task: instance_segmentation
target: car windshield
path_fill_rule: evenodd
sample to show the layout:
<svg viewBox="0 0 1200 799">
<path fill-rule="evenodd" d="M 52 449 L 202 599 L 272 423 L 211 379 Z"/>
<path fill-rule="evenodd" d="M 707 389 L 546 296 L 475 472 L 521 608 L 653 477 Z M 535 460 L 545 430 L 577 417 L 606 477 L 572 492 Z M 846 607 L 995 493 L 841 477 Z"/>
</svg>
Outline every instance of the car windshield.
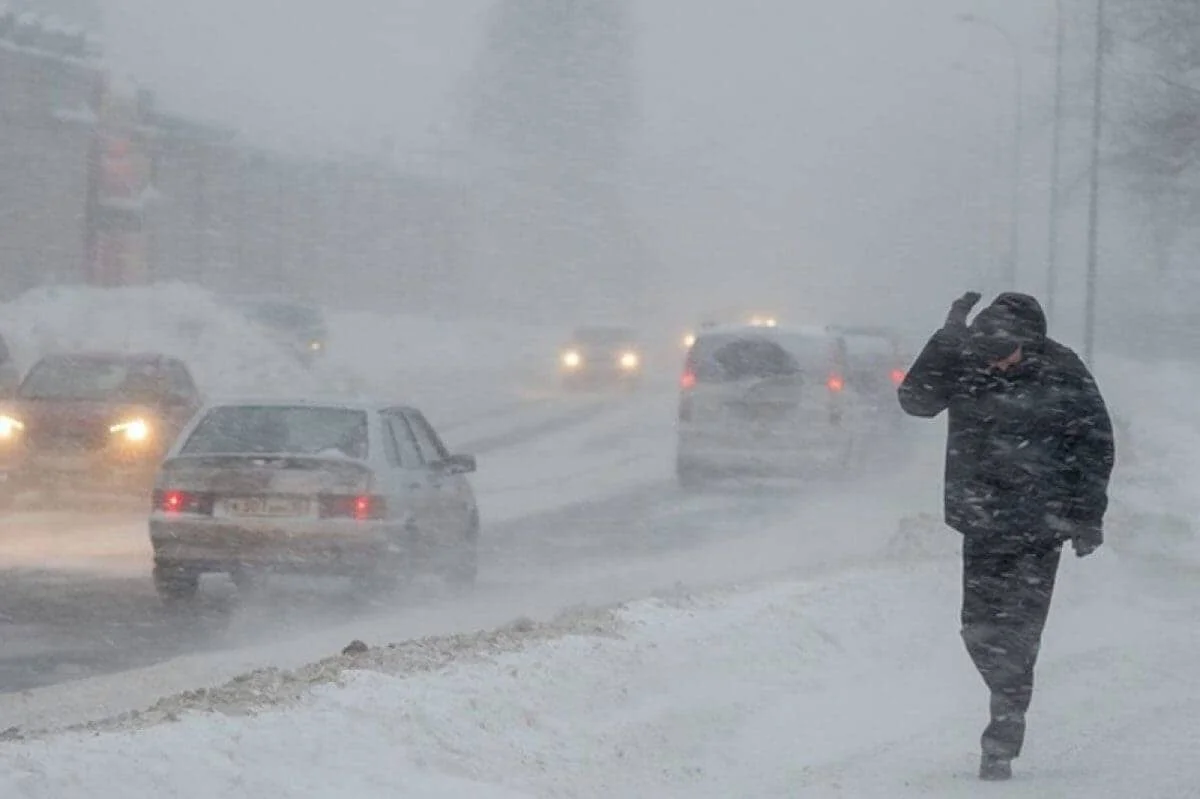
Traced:
<svg viewBox="0 0 1200 799">
<path fill-rule="evenodd" d="M 749 335 L 727 334 L 701 337 L 693 348 L 692 357 L 696 378 L 699 382 L 715 383 L 779 377 L 797 377 L 810 370 L 827 368 L 831 351 L 829 341 L 818 337 L 797 335 Z"/>
<path fill-rule="evenodd" d="M 619 346 L 632 344 L 635 337 L 632 330 L 624 328 L 616 328 L 598 327 L 596 328 L 582 328 L 576 331 L 574 337 L 576 342 L 583 345 L 604 346 Z"/>
<path fill-rule="evenodd" d="M 280 302 L 268 302 L 264 303 L 253 303 L 246 306 L 247 312 L 252 318 L 262 324 L 279 329 L 307 331 L 319 330 L 322 325 L 322 316 L 316 309 L 306 306 Z"/>
<path fill-rule="evenodd" d="M 209 411 L 188 438 L 180 452 L 187 455 L 236 454 L 276 454 L 335 455 L 364 460 L 368 455 L 367 414 L 359 410 L 327 407 L 249 406 L 224 406 Z"/>
<path fill-rule="evenodd" d="M 142 401 L 157 395 L 155 373 L 151 364 L 117 359 L 56 357 L 42 360 L 32 368 L 18 390 L 19 398 L 34 400 L 115 401 Z"/>
</svg>

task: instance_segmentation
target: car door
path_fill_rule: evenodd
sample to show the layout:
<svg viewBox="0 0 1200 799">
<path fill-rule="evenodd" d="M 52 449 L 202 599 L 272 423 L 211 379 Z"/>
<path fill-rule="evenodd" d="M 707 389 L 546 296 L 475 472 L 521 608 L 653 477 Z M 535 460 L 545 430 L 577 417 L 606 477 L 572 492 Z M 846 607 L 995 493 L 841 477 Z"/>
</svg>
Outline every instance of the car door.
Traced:
<svg viewBox="0 0 1200 799">
<path fill-rule="evenodd" d="M 438 526 L 438 493 L 433 483 L 432 472 L 424 461 L 412 431 L 402 412 L 397 409 L 381 412 L 380 416 L 389 469 L 388 479 L 389 487 L 387 499 L 396 516 L 404 521 L 405 525 L 421 534 L 435 534 Z"/>
<path fill-rule="evenodd" d="M 405 413 L 423 457 L 428 465 L 432 483 L 436 492 L 439 517 L 445 530 L 459 532 L 466 530 L 470 526 L 474 503 L 470 501 L 470 489 L 464 476 L 448 473 L 437 467 L 449 457 L 449 453 L 425 417 L 418 411 L 410 409 Z"/>
</svg>

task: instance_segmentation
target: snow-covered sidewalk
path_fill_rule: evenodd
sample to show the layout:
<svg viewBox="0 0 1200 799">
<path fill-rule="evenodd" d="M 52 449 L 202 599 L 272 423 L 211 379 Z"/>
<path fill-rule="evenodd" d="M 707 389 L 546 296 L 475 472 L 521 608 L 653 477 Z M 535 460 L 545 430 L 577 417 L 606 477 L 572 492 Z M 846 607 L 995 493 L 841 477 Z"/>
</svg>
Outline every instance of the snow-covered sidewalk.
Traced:
<svg viewBox="0 0 1200 799">
<path fill-rule="evenodd" d="M 263 672 L 211 691 L 169 698 L 149 713 L 38 741 L 7 743 L 0 750 L 0 795 L 33 799 L 176 797 L 787 797 L 967 797 L 981 789 L 972 774 L 987 698 L 956 637 L 957 573 L 952 560 L 859 570 L 814 582 L 783 582 L 698 595 L 673 594 L 608 610 L 577 611 L 551 624 L 516 624 L 492 633 L 427 639 L 335 658 L 294 673 Z M 1138 572 L 1107 552 L 1086 562 L 1067 557 L 1044 650 L 1027 751 L 1006 796 L 1171 797 L 1196 796 L 1200 701 L 1198 591 L 1186 582 Z"/>
</svg>

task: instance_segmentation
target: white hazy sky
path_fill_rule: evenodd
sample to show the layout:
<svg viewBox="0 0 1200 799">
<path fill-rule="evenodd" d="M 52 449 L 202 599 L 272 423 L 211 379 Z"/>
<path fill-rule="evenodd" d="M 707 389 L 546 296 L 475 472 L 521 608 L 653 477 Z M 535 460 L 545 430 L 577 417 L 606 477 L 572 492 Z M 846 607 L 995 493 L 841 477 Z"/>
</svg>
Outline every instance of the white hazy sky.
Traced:
<svg viewBox="0 0 1200 799">
<path fill-rule="evenodd" d="M 692 303 L 734 291 L 791 297 L 791 306 L 861 304 L 872 312 L 903 307 L 923 314 L 937 310 L 984 270 L 977 252 L 1003 224 L 1007 131 L 1012 112 L 1012 58 L 1000 36 L 956 21 L 956 13 L 974 11 L 1006 26 L 1019 41 L 1027 74 L 1027 282 L 1030 289 L 1042 289 L 1044 192 L 1053 3 L 1034 0 L 636 0 L 643 120 L 634 157 L 638 205 L 654 245 L 667 265 L 663 282 L 676 287 L 687 274 Z M 236 126 L 252 139 L 288 148 L 369 150 L 391 135 L 402 150 L 429 150 L 452 125 L 455 100 L 477 46 L 487 0 L 107 0 L 109 46 L 117 63 L 157 89 L 168 107 Z"/>
</svg>

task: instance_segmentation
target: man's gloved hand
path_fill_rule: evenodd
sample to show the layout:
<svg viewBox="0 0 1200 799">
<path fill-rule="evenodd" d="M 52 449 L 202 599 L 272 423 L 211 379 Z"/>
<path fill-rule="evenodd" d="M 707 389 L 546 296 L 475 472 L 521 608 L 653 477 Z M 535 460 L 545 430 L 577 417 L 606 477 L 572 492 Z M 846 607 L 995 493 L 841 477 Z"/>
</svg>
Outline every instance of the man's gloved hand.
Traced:
<svg viewBox="0 0 1200 799">
<path fill-rule="evenodd" d="M 946 319 L 944 328 L 957 336 L 965 336 L 967 332 L 967 319 L 971 311 L 981 299 L 982 295 L 975 291 L 969 291 L 952 304 Z"/>
<path fill-rule="evenodd" d="M 1100 524 L 1086 524 L 1077 526 L 1071 538 L 1072 544 L 1076 554 L 1080 558 L 1088 556 L 1097 550 L 1103 543 L 1103 531 Z"/>
</svg>

